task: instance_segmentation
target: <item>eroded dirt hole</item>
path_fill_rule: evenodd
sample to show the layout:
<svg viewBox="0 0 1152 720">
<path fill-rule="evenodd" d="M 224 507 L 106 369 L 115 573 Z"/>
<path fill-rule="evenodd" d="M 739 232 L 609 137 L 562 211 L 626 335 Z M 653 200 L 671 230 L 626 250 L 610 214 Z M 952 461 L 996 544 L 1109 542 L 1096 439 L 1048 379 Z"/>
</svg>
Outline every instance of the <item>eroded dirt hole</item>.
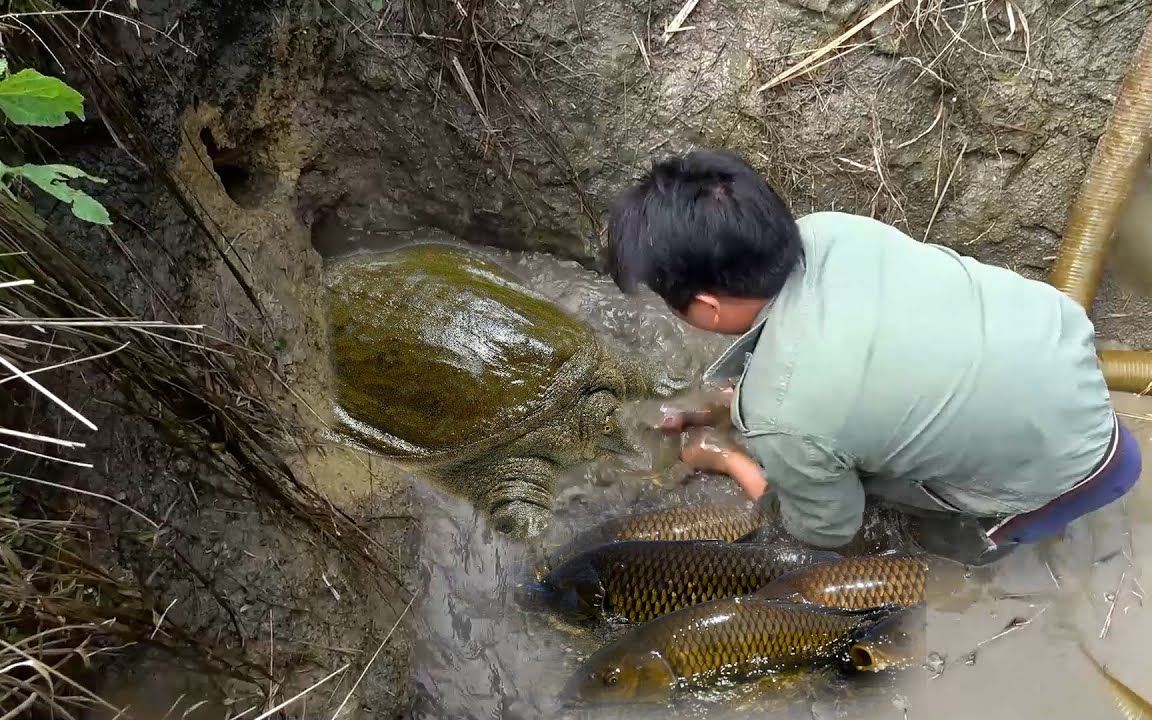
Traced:
<svg viewBox="0 0 1152 720">
<path fill-rule="evenodd" d="M 276 179 L 273 173 L 254 166 L 243 151 L 239 149 L 224 149 L 220 147 L 210 129 L 204 127 L 199 136 L 211 160 L 214 171 L 220 180 L 226 193 L 238 205 L 246 209 L 253 209 L 259 207 L 275 187 Z"/>
</svg>

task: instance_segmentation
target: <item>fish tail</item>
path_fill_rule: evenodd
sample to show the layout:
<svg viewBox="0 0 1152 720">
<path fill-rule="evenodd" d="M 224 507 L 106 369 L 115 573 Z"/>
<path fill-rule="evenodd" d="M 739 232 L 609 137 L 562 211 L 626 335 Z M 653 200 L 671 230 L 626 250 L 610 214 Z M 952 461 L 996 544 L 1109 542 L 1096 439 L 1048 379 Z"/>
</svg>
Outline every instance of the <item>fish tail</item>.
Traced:
<svg viewBox="0 0 1152 720">
<path fill-rule="evenodd" d="M 1094 655 L 1088 651 L 1084 644 L 1080 642 L 1080 649 L 1102 677 L 1112 693 L 1115 703 L 1127 720 L 1152 720 L 1152 703 L 1131 688 L 1117 677 L 1096 659 Z"/>
</svg>

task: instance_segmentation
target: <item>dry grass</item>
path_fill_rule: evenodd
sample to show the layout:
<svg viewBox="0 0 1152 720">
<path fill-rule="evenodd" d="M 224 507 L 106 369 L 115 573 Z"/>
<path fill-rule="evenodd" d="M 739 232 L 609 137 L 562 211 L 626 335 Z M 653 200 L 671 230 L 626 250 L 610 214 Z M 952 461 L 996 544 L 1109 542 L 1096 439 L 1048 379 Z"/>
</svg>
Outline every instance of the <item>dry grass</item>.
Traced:
<svg viewBox="0 0 1152 720">
<path fill-rule="evenodd" d="M 117 366 L 126 385 L 146 385 L 150 379 L 134 375 L 131 354 L 162 346 L 169 335 L 187 347 L 197 347 L 202 338 L 199 327 L 133 320 L 89 310 L 68 296 L 69 283 L 51 279 L 52 260 L 65 258 L 67 253 L 51 244 L 45 226 L 22 201 L 0 193 L 0 296 L 0 362 L 8 372 L 0 378 L 11 401 L 0 418 L 0 432 L 9 440 L 0 461 L 0 587 L 0 712 L 74 718 L 82 711 L 108 704 L 72 678 L 89 671 L 100 658 L 141 642 L 167 648 L 185 657 L 198 657 L 211 666 L 247 680 L 254 675 L 242 662 L 223 656 L 165 616 L 150 593 L 132 579 L 101 567 L 92 548 L 105 531 L 105 521 L 88 524 L 76 519 L 76 511 L 99 519 L 118 508 L 136 519 L 124 540 L 146 547 L 156 544 L 160 523 L 111 496 L 49 480 L 60 466 L 91 468 L 85 442 L 75 439 L 98 429 L 95 423 L 50 386 L 71 387 L 93 381 Z"/>
<path fill-rule="evenodd" d="M 366 534 L 358 523 L 297 476 L 280 457 L 303 433 L 298 418 L 284 414 L 265 389 L 285 385 L 271 357 L 264 350 L 263 327 L 239 330 L 244 336 L 230 342 L 196 326 L 182 324 L 171 309 L 174 304 L 142 271 L 137 273 L 158 306 L 176 320 L 162 331 L 145 323 L 123 321 L 134 313 L 73 255 L 37 217 L 15 206 L 0 203 L 0 253 L 15 253 L 40 292 L 29 307 L 31 317 L 65 317 L 76 344 L 91 357 L 94 368 L 113 380 L 125 403 L 153 426 L 171 445 L 198 456 L 235 483 L 237 490 L 276 518 L 306 529 L 378 578 L 382 588 L 403 590 L 403 581 L 380 559 L 388 553 Z M 47 15 L 40 36 L 54 46 L 60 59 L 80 74 L 90 90 L 88 98 L 127 154 L 147 167 L 160 190 L 172 199 L 266 325 L 268 314 L 220 230 L 189 188 L 174 174 L 126 97 L 129 91 L 142 92 L 145 85 L 123 64 L 114 78 L 100 68 L 101 58 L 115 57 L 116 48 L 107 46 L 95 27 L 100 20 L 88 18 L 84 29 L 69 15 Z M 122 252 L 129 265 L 138 269 L 138 262 L 114 231 L 108 231 L 111 244 Z M 109 355 L 105 351 L 126 346 Z"/>
<path fill-rule="evenodd" d="M 888 0 L 867 5 L 825 42 L 773 59 L 769 80 L 756 88 L 764 103 L 787 123 L 804 114 L 801 108 L 820 102 L 822 87 L 864 98 L 873 97 L 867 136 L 854 139 L 848 152 L 809 146 L 771 154 L 776 172 L 792 175 L 794 186 L 817 185 L 820 173 L 840 176 L 829 184 L 841 189 L 847 180 L 866 191 L 849 198 L 840 190 L 838 200 L 853 211 L 867 213 L 928 239 L 954 192 L 963 187 L 965 152 L 996 145 L 997 129 L 982 112 L 982 94 L 1000 78 L 1034 70 L 1035 24 L 1014 0 Z M 907 198 L 891 162 L 898 157 L 909 158 L 909 152 L 935 155 L 938 171 L 930 203 L 906 213 Z M 898 106 L 877 106 L 890 83 L 897 87 L 922 86 L 939 95 L 936 113 L 914 131 L 892 127 L 892 119 L 902 119 Z M 870 86 L 861 86 L 858 77 L 843 88 L 845 69 L 864 61 L 861 48 L 875 48 L 886 45 L 885 54 L 898 60 Z"/>
<path fill-rule="evenodd" d="M 0 713 L 5 717 L 53 717 L 70 719 L 96 707 L 119 711 L 79 682 L 103 659 L 140 642 L 172 647 L 187 657 L 198 648 L 211 655 L 213 651 L 175 624 L 158 622 L 156 608 L 129 584 L 92 563 L 89 543 L 100 528 L 74 520 L 27 520 L 0 512 L 0 646 Z"/>
<path fill-rule="evenodd" d="M 758 88 L 756 92 L 762 92 L 778 86 L 792 78 L 800 76 L 820 66 L 816 63 L 843 46 L 865 28 L 900 4 L 903 0 L 888 0 L 883 5 L 869 14 L 863 19 L 838 36 L 814 51 L 802 60 L 779 74 L 771 80 Z"/>
</svg>

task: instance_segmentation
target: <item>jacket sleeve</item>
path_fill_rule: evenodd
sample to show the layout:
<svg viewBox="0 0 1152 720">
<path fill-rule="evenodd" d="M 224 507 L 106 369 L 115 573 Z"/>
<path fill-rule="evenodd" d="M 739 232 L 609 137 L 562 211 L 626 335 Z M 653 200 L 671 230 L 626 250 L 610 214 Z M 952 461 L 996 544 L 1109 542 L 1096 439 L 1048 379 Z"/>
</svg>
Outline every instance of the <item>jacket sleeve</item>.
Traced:
<svg viewBox="0 0 1152 720">
<path fill-rule="evenodd" d="M 802 542 L 821 548 L 836 548 L 844 545 L 853 539 L 861 527 L 865 505 L 864 489 L 853 464 L 848 458 L 815 438 L 781 433 L 768 433 L 746 437 L 745 444 L 750 453 L 763 467 L 768 484 L 775 492 L 783 525 L 791 535 Z M 766 500 L 772 497 L 772 493 L 765 493 Z"/>
</svg>

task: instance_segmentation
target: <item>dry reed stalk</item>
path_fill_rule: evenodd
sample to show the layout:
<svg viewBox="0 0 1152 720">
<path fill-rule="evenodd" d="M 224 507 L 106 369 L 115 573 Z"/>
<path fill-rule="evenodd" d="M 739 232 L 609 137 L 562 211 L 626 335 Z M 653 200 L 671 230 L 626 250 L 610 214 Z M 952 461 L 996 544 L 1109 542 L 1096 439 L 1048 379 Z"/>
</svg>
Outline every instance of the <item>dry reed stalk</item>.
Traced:
<svg viewBox="0 0 1152 720">
<path fill-rule="evenodd" d="M 886 3 L 871 13 L 858 23 L 840 35 L 814 51 L 803 60 L 790 67 L 756 89 L 757 93 L 766 91 L 812 70 L 811 65 L 838 48 L 868 26 L 900 4 L 903 0 L 888 0 Z"/>
<path fill-rule="evenodd" d="M 176 446 L 204 454 L 256 503 L 335 546 L 382 585 L 389 576 L 402 592 L 404 583 L 378 558 L 378 549 L 358 525 L 294 475 L 277 453 L 296 426 L 259 393 L 262 362 L 247 346 L 256 338 L 243 339 L 232 355 L 218 349 L 226 344 L 198 325 L 137 319 L 22 200 L 0 191 L 0 355 L 0 383 L 51 404 L 64 417 L 94 431 L 83 407 L 51 390 L 50 370 L 92 368 L 121 391 L 126 409 L 138 413 Z M 155 553 L 162 530 L 168 538 L 174 531 L 110 496 L 12 472 L 0 456 L 0 637 L 0 666 L 12 671 L 0 674 L 0 717 L 25 711 L 67 718 L 103 702 L 67 678 L 73 663 L 85 667 L 94 656 L 135 644 L 153 645 L 196 660 L 244 682 L 263 686 L 268 671 L 227 654 L 168 615 L 175 603 L 153 597 L 147 582 L 99 569 L 86 550 L 93 527 L 47 519 L 31 522 L 14 517 L 7 505 L 5 478 L 19 475 L 41 505 L 55 501 L 59 492 L 78 494 L 116 506 L 145 521 L 145 530 L 125 532 L 119 540 Z M 42 23 L 33 35 L 57 61 L 79 71 L 97 91 L 90 98 L 115 137 L 133 141 L 130 155 L 149 167 L 162 192 L 167 190 L 214 249 L 262 318 L 266 317 L 255 292 L 230 257 L 213 223 L 174 176 L 122 98 L 121 87 L 93 63 L 112 54 L 70 20 L 81 13 L 41 12 L 26 19 L 0 16 L 31 30 L 30 20 Z M 5 418 L 0 433 L 17 444 L 0 446 L 30 457 L 26 443 L 49 443 L 73 452 L 86 446 L 59 433 L 16 424 Z M 161 550 L 189 574 L 189 583 L 210 590 L 211 582 L 166 541 Z M 35 453 L 39 458 L 74 464 L 69 458 Z M 100 12 L 82 16 L 116 19 L 113 14 Z M 34 492 L 36 487 L 53 489 L 54 493 Z"/>
<path fill-rule="evenodd" d="M 666 44 L 671 38 L 675 34 L 682 31 L 692 29 L 691 27 L 685 27 L 684 24 L 688 17 L 695 9 L 700 0 L 687 0 L 666 27 L 663 36 L 663 42 Z"/>
</svg>

